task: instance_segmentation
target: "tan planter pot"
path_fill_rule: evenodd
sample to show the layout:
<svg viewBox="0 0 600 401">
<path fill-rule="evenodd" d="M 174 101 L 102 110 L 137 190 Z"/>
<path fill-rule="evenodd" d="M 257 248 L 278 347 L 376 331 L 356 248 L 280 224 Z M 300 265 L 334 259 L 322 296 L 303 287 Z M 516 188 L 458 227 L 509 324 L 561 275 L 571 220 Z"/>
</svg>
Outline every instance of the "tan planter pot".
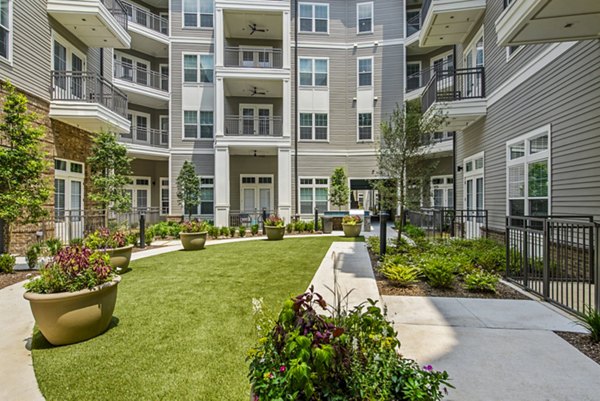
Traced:
<svg viewBox="0 0 600 401">
<path fill-rule="evenodd" d="M 349 224 L 342 224 L 343 230 L 345 237 L 357 237 L 360 235 L 361 231 L 362 223 L 360 224 L 353 225 Z"/>
<path fill-rule="evenodd" d="M 264 226 L 268 240 L 283 240 L 285 232 L 285 227 L 274 227 Z"/>
<path fill-rule="evenodd" d="M 109 248 L 104 251 L 109 255 L 110 259 L 110 265 L 115 269 L 119 269 L 124 270 L 128 268 L 131 259 L 132 251 L 134 246 L 132 245 L 118 248 Z"/>
<path fill-rule="evenodd" d="M 180 237 L 184 250 L 200 250 L 204 249 L 207 238 L 207 232 L 193 233 L 187 233 L 181 232 Z"/>
<path fill-rule="evenodd" d="M 83 341 L 94 337 L 104 332 L 110 324 L 117 298 L 117 286 L 121 279 L 118 275 L 112 281 L 90 289 L 86 289 L 75 292 L 69 292 L 50 294 L 39 294 L 28 292 L 24 293 L 24 298 L 28 300 L 35 320 L 42 334 L 52 345 L 65 345 Z"/>
</svg>

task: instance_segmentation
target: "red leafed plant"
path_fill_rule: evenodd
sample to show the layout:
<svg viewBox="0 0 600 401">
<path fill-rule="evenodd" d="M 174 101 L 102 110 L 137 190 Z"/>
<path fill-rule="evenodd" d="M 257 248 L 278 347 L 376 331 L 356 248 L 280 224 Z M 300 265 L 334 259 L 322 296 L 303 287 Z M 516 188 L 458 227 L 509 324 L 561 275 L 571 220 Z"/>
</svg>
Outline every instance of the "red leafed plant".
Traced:
<svg viewBox="0 0 600 401">
<path fill-rule="evenodd" d="M 271 215 L 266 219 L 264 221 L 264 225 L 268 227 L 278 227 L 280 228 L 285 226 L 284 220 L 281 218 L 275 215 Z"/>
</svg>

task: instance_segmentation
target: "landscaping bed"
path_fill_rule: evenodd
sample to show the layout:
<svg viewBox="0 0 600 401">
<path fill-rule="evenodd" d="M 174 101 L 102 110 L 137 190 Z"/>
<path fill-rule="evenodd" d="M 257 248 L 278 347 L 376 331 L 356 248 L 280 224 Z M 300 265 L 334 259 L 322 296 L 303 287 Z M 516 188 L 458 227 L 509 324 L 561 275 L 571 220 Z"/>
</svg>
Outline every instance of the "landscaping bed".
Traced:
<svg viewBox="0 0 600 401">
<path fill-rule="evenodd" d="M 600 343 L 593 343 L 590 338 L 589 334 L 556 331 L 555 333 L 576 348 L 581 352 L 600 365 Z"/>
<path fill-rule="evenodd" d="M 35 272 L 35 270 L 21 270 L 11 273 L 0 273 L 0 289 L 4 288 L 27 279 L 27 276 Z"/>
</svg>

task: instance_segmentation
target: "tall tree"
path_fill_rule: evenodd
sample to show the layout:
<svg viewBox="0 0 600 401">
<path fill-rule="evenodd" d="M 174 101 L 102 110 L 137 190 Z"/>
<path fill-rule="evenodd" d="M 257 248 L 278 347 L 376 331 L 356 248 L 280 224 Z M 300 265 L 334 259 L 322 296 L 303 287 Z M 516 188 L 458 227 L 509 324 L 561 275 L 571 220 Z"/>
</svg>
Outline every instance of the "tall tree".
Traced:
<svg viewBox="0 0 600 401">
<path fill-rule="evenodd" d="M 92 189 L 89 196 L 92 201 L 97 202 L 103 211 L 105 218 L 105 226 L 108 222 L 108 211 L 111 210 L 117 212 L 127 212 L 131 210 L 131 198 L 124 187 L 131 183 L 131 158 L 127 156 L 127 150 L 125 146 L 117 142 L 116 135 L 109 132 L 100 132 L 94 139 L 94 144 L 91 150 L 91 156 L 86 159 L 91 168 L 92 173 L 91 177 Z"/>
<path fill-rule="evenodd" d="M 340 211 L 342 206 L 346 206 L 348 204 L 349 194 L 349 188 L 347 182 L 347 177 L 345 171 L 343 167 L 337 167 L 334 171 L 331 177 L 330 182 L 330 188 L 329 195 L 330 201 L 333 205 L 337 206 Z"/>
<path fill-rule="evenodd" d="M 193 163 L 185 160 L 176 182 L 177 184 L 177 196 L 180 206 L 184 207 L 184 214 L 188 214 L 190 220 L 193 213 L 193 210 L 197 208 L 201 201 L 200 179 L 196 173 Z"/>
<path fill-rule="evenodd" d="M 399 205 L 401 219 L 410 197 L 409 188 L 420 194 L 436 165 L 427 156 L 431 148 L 431 137 L 433 133 L 442 130 L 445 117 L 438 113 L 433 111 L 424 116 L 421 111 L 419 102 L 407 102 L 404 107 L 396 106 L 388 121 L 382 122 L 380 128 L 381 136 L 378 145 L 378 167 L 380 176 L 390 179 L 381 182 L 376 186 L 382 196 L 380 197 L 383 201 L 382 209 L 394 209 Z"/>
<path fill-rule="evenodd" d="M 6 238 L 4 246 L 0 245 L 0 253 L 9 249 L 11 228 L 14 223 L 32 223 L 37 222 L 49 213 L 43 206 L 48 201 L 51 192 L 49 180 L 43 178 L 43 173 L 48 170 L 47 153 L 43 151 L 41 140 L 45 133 L 44 126 L 34 124 L 38 117 L 35 113 L 28 112 L 26 96 L 17 92 L 12 84 L 6 83 L 4 87 L 6 93 L 2 119 L 0 126 L 0 219 Z"/>
</svg>

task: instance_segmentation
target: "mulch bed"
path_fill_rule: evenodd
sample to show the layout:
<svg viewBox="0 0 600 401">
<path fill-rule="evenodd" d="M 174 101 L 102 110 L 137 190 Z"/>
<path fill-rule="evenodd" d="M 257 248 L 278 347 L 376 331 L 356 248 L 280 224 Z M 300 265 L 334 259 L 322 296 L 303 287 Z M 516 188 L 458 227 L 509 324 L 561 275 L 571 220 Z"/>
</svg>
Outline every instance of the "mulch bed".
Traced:
<svg viewBox="0 0 600 401">
<path fill-rule="evenodd" d="M 27 275 L 37 272 L 34 270 L 20 270 L 10 274 L 4 273 L 0 273 L 0 289 L 4 288 L 27 279 Z"/>
<path fill-rule="evenodd" d="M 595 343 L 591 342 L 589 334 L 566 332 L 556 331 L 555 333 L 568 342 L 576 348 L 581 352 L 600 365 L 600 343 Z"/>
</svg>

